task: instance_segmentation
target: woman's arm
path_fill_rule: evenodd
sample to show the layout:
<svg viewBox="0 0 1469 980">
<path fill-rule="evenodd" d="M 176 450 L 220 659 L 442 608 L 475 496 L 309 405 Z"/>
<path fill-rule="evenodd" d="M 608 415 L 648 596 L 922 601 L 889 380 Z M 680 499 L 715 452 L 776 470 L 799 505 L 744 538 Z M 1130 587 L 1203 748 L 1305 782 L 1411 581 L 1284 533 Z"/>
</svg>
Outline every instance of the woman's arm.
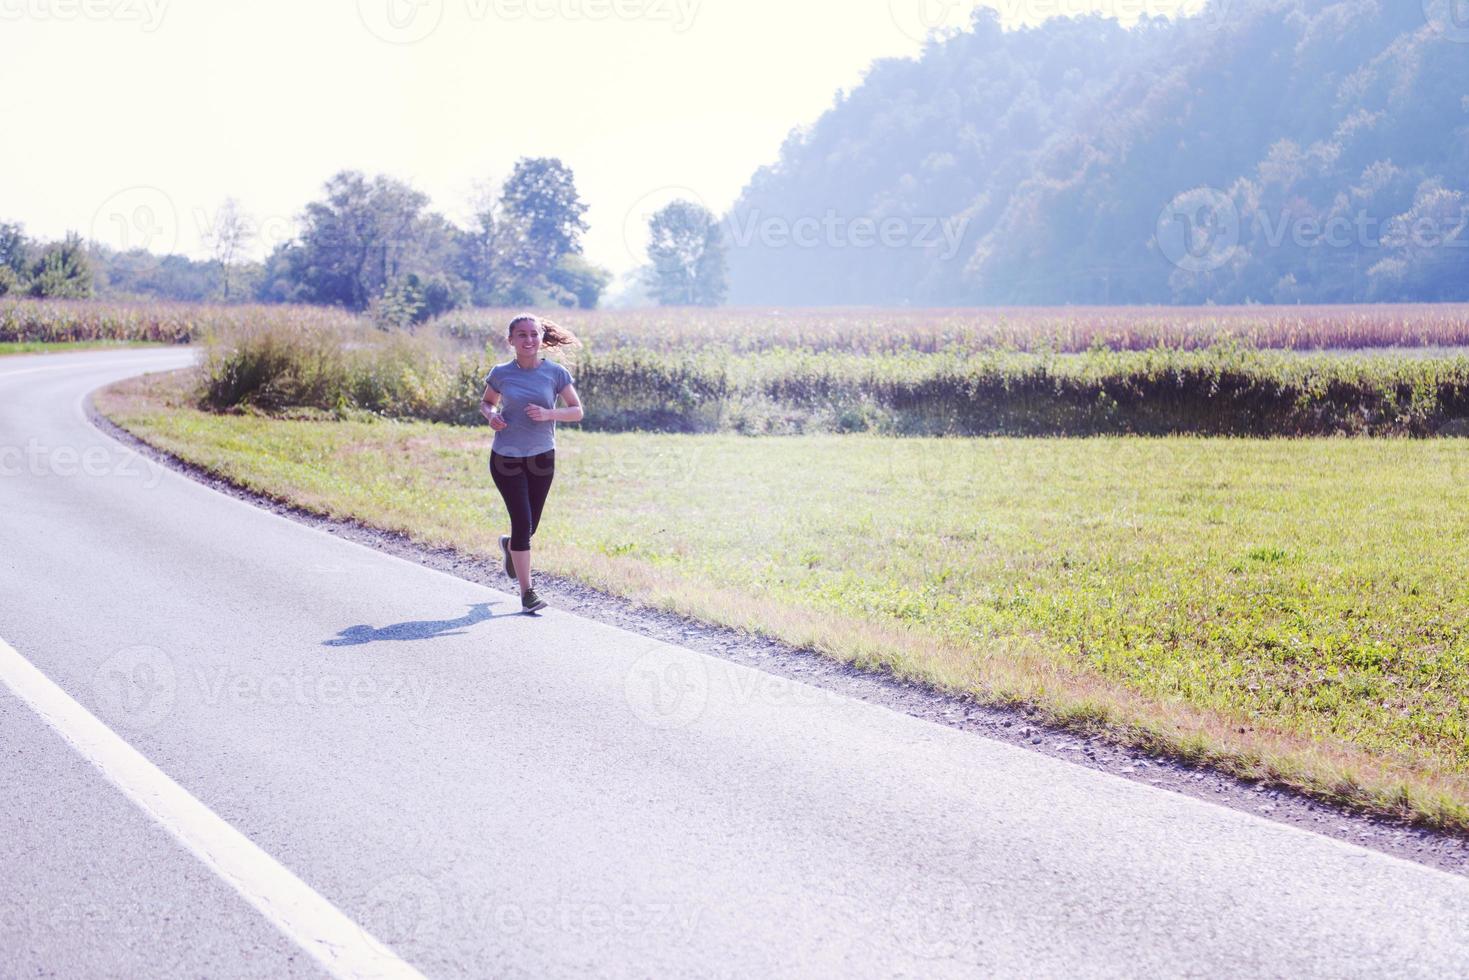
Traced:
<svg viewBox="0 0 1469 980">
<path fill-rule="evenodd" d="M 568 383 L 559 394 L 567 407 L 559 409 L 553 409 L 552 416 L 554 420 L 565 422 L 577 422 L 582 420 L 584 416 L 583 408 L 573 385 Z"/>
<path fill-rule="evenodd" d="M 540 422 L 546 421 L 573 422 L 581 421 L 584 415 L 583 408 L 573 385 L 569 383 L 558 394 L 568 405 L 564 408 L 549 408 L 533 405 L 527 407 L 527 413 L 532 420 Z"/>
<path fill-rule="evenodd" d="M 494 410 L 500 401 L 501 395 L 498 391 L 487 385 L 478 410 L 494 430 L 498 430 L 509 426 L 499 411 Z"/>
</svg>

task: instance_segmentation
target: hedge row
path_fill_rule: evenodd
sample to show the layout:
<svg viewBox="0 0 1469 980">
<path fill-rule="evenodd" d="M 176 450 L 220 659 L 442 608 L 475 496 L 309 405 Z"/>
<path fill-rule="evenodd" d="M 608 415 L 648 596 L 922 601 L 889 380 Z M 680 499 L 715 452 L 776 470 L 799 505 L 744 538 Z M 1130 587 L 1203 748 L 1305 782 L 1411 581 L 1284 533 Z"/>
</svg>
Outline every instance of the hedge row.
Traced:
<svg viewBox="0 0 1469 980">
<path fill-rule="evenodd" d="M 724 352 L 574 351 L 567 361 L 588 411 L 585 428 L 776 432 L 871 430 L 896 434 L 1010 435 L 1177 434 L 1264 436 L 1456 434 L 1469 425 L 1469 358 L 1305 355 L 1220 346 L 1194 351 L 1095 352 L 1072 355 L 1006 353 L 865 355 L 788 351 L 742 356 Z M 337 331 L 270 328 L 254 330 L 211 345 L 200 381 L 200 403 L 216 411 L 251 405 L 271 413 L 299 407 L 466 424 L 479 423 L 477 405 L 492 358 L 455 352 L 430 338 L 361 335 L 345 344 Z"/>
</svg>

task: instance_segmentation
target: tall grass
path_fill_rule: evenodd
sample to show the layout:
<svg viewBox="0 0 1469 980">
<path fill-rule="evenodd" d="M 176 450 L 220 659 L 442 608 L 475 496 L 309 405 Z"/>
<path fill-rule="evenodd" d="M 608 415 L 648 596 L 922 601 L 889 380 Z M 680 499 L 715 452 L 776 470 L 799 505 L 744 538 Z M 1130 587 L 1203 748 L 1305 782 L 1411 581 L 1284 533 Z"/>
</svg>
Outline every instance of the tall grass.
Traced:
<svg viewBox="0 0 1469 980">
<path fill-rule="evenodd" d="M 270 323 L 285 328 L 295 325 L 312 325 L 322 329 L 351 329 L 358 318 L 339 310 L 309 306 L 101 302 L 85 300 L 41 300 L 0 298 L 0 342 L 70 342 L 121 341 L 183 344 Z"/>
<path fill-rule="evenodd" d="M 478 419 L 477 405 L 482 393 L 481 380 L 488 369 L 481 357 L 454 353 L 432 339 L 399 333 L 385 334 L 360 323 L 330 327 L 289 320 L 281 322 L 257 322 L 209 338 L 198 378 L 197 394 L 200 406 L 218 410 L 249 408 L 275 414 L 304 407 L 341 414 L 363 412 L 393 418 L 415 418 L 466 425 Z"/>
<path fill-rule="evenodd" d="M 593 351 L 636 350 L 664 353 L 693 350 L 748 354 L 785 349 L 866 354 L 1007 351 L 1075 353 L 1098 349 L 1142 351 L 1160 347 L 1197 351 L 1228 341 L 1263 349 L 1324 350 L 1469 346 L 1469 304 L 1379 306 L 1180 308 L 1147 307 L 964 309 L 760 309 L 756 308 L 557 311 L 551 315 L 575 331 Z M 323 307 L 37 300 L 0 297 L 0 342 L 65 342 L 111 340 L 183 343 L 254 324 L 291 322 L 351 329 L 359 319 L 343 311 Z M 463 348 L 480 352 L 499 343 L 513 310 L 476 310 L 451 312 L 420 329 L 455 340 Z"/>
<path fill-rule="evenodd" d="M 965 352 L 992 350 L 1075 353 L 1099 348 L 1140 351 L 1160 347 L 1195 350 L 1230 341 L 1257 348 L 1305 351 L 1395 347 L 1427 348 L 1469 345 L 1469 304 L 1364 306 L 1184 308 L 1162 307 L 943 309 L 797 309 L 727 308 L 715 310 L 680 308 L 620 311 L 565 311 L 552 314 L 596 350 L 635 349 L 663 352 L 686 349 L 723 349 L 733 353 L 753 353 L 779 349 L 850 352 L 859 354 Z M 512 311 L 478 310 L 449 313 L 428 324 L 430 329 L 479 349 L 503 336 Z"/>
<path fill-rule="evenodd" d="M 1469 426 L 1469 357 L 1347 357 L 1322 354 L 1304 356 L 1225 343 L 1199 350 L 1093 351 L 1077 355 L 1007 351 L 866 354 L 792 349 L 740 354 L 721 347 L 701 351 L 587 347 L 553 355 L 565 358 L 587 409 L 585 428 L 610 430 L 785 432 L 874 431 L 898 435 L 938 434 L 1089 435 L 1103 433 L 1245 435 L 1430 435 Z M 300 408 L 468 424 L 478 423 L 477 405 L 488 368 L 509 356 L 456 348 L 436 336 L 385 335 L 359 325 L 346 329 L 287 321 L 252 325 L 212 340 L 201 372 L 200 404 L 217 411 L 247 406 L 274 413 Z"/>
</svg>

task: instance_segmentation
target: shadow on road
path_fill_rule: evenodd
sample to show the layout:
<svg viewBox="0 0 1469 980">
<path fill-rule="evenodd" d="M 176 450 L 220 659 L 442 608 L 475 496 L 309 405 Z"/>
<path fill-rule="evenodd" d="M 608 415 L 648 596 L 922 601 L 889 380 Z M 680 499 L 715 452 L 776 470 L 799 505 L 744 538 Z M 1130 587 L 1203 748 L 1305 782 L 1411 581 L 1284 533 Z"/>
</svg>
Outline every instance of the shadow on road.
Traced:
<svg viewBox="0 0 1469 980">
<path fill-rule="evenodd" d="M 341 630 L 336 638 L 324 641 L 322 645 L 336 647 L 359 645 L 379 641 L 425 640 L 446 636 L 463 635 L 464 628 L 497 617 L 491 612 L 489 603 L 478 603 L 471 606 L 468 613 L 456 619 L 402 622 L 378 628 L 363 624 L 351 626 Z M 506 613 L 501 615 L 521 615 L 517 608 L 513 613 Z"/>
</svg>

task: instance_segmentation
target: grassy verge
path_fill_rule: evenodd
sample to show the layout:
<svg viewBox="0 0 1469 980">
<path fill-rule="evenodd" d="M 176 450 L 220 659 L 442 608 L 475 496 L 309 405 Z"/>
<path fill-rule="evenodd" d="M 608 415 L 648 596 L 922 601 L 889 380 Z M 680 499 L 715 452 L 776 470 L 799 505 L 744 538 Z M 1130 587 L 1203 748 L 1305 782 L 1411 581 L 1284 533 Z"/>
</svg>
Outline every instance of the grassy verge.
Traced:
<svg viewBox="0 0 1469 980">
<path fill-rule="evenodd" d="M 537 544 L 539 568 L 641 601 L 813 647 L 828 655 L 996 702 L 1036 704 L 1050 720 L 1361 808 L 1461 832 L 1469 830 L 1469 733 L 1463 708 L 1469 689 L 1469 590 L 1461 566 L 1469 541 L 1469 444 L 1460 439 L 889 439 L 868 434 L 783 437 L 586 432 L 566 425 L 559 436 L 557 482 Z M 488 430 L 427 422 L 337 421 L 206 414 L 191 407 L 170 379 L 129 382 L 98 397 L 101 411 L 149 442 L 255 490 L 323 514 L 353 518 L 494 560 L 504 511 L 486 472 Z"/>
<path fill-rule="evenodd" d="M 741 434 L 803 435 L 817 432 L 912 436 L 1168 434 L 1268 436 L 1344 435 L 1469 435 L 1469 357 L 1346 356 L 1262 351 L 1223 344 L 1203 350 L 1094 351 L 1077 354 L 1044 354 L 997 351 L 936 353 L 784 350 L 776 353 L 740 354 L 715 346 L 697 350 L 577 349 L 564 355 L 584 401 L 597 407 L 583 427 L 602 431 L 733 432 Z M 207 344 L 199 403 L 218 412 L 246 406 L 277 413 L 294 408 L 323 410 L 341 417 L 363 412 L 395 418 L 473 425 L 491 351 L 455 349 L 441 338 L 360 332 L 349 342 L 341 331 L 282 321 L 224 334 Z"/>
<path fill-rule="evenodd" d="M 170 345 L 154 342 L 110 341 L 76 342 L 0 342 L 0 356 L 22 354 L 95 350 L 106 350 L 157 347 Z"/>
</svg>

